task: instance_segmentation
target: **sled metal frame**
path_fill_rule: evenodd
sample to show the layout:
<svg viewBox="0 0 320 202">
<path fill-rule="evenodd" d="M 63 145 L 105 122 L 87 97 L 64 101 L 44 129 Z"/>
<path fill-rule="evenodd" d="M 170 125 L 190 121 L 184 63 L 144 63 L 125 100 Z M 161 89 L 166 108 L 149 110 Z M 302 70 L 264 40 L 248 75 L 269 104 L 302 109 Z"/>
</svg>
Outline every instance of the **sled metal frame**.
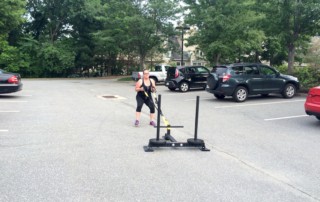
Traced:
<svg viewBox="0 0 320 202">
<path fill-rule="evenodd" d="M 209 149 L 205 147 L 205 143 L 202 139 L 198 139 L 197 135 L 198 125 L 199 103 L 199 96 L 197 96 L 196 108 L 195 123 L 195 127 L 194 138 L 187 139 L 187 142 L 179 142 L 172 136 L 171 135 L 171 128 L 183 128 L 183 126 L 173 126 L 169 125 L 165 126 L 160 126 L 161 101 L 161 95 L 158 96 L 158 101 L 157 126 L 154 127 L 157 128 L 156 137 L 157 138 L 151 139 L 149 141 L 148 146 L 143 147 L 145 152 L 153 152 L 155 147 L 156 148 L 164 147 L 181 148 L 198 148 L 202 151 L 210 151 Z M 160 128 L 165 128 L 168 130 L 167 131 L 161 140 L 160 137 Z"/>
</svg>

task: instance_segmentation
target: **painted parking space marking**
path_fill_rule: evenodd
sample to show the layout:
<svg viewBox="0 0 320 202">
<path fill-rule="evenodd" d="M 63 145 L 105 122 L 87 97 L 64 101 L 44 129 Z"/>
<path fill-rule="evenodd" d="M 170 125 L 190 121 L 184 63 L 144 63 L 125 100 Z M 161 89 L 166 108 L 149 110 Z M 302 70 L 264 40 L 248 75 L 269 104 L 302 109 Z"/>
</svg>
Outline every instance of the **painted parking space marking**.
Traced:
<svg viewBox="0 0 320 202">
<path fill-rule="evenodd" d="M 263 103 L 247 104 L 242 104 L 232 105 L 220 106 L 214 107 L 217 109 L 222 108 L 226 108 L 241 107 L 256 106 L 265 105 L 280 104 L 284 104 L 296 102 L 305 102 L 305 98 L 304 100 L 297 100 L 287 101 L 271 102 Z"/>
<path fill-rule="evenodd" d="M 25 103 L 29 101 L 10 101 L 6 100 L 8 101 L 4 100 L 0 100 L 0 103 Z"/>
<path fill-rule="evenodd" d="M 263 120 L 267 121 L 282 120 L 287 119 L 300 118 L 310 116 L 308 115 L 296 115 L 298 116 L 292 116 L 282 117 L 274 118 L 265 119 Z"/>
<path fill-rule="evenodd" d="M 9 130 L 4 129 L 0 129 L 0 132 L 9 132 Z"/>
<path fill-rule="evenodd" d="M 19 95 L 19 97 L 32 97 L 34 95 Z"/>
<path fill-rule="evenodd" d="M 11 110 L 13 111 L 0 111 L 0 113 L 17 113 L 21 111 L 17 111 Z"/>
</svg>

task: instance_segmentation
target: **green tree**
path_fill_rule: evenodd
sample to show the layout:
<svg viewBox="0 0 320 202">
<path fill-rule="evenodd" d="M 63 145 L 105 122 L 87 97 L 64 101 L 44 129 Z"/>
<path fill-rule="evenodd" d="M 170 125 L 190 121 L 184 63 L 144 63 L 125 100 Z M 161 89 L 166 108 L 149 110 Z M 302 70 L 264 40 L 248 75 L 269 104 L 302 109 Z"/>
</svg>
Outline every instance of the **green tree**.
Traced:
<svg viewBox="0 0 320 202">
<path fill-rule="evenodd" d="M 6 67 L 10 70 L 17 71 L 18 65 L 22 65 L 23 61 L 19 54 L 19 50 L 9 44 L 8 41 L 9 33 L 20 25 L 23 21 L 23 17 L 22 17 L 25 12 L 24 6 L 26 1 L 20 0 L 2 0 L 0 3 L 0 67 Z"/>
<path fill-rule="evenodd" d="M 10 71 L 17 72 L 29 67 L 29 59 L 28 55 L 21 51 L 20 50 L 19 48 L 12 46 L 9 45 L 8 41 L 0 36 L 0 66 L 1 66 L 5 67 L 7 71 Z"/>
<path fill-rule="evenodd" d="M 288 62 L 288 72 L 292 74 L 296 53 L 297 48 L 301 49 L 307 40 L 308 42 L 311 36 L 315 36 L 320 30 L 320 4 L 318 1 L 310 0 L 284 0 L 280 1 L 276 0 L 270 0 L 266 1 L 262 0 L 257 0 L 257 7 L 265 14 L 266 18 L 265 23 L 263 28 L 266 30 L 269 39 L 276 38 L 278 43 L 287 48 Z"/>
<path fill-rule="evenodd" d="M 84 4 L 82 0 L 46 0 L 42 1 L 36 0 L 29 0 L 27 4 L 27 9 L 30 16 L 28 21 L 24 27 L 28 49 L 33 48 L 31 52 L 36 54 L 29 55 L 32 61 L 32 66 L 35 70 L 38 76 L 59 76 L 66 75 L 69 71 L 74 69 L 76 53 L 75 52 L 75 41 L 72 37 L 72 32 L 75 32 L 76 27 L 72 23 L 74 18 L 79 17 L 75 14 L 82 11 L 78 6 Z M 34 40 L 30 40 L 29 36 L 32 36 Z M 22 43 L 26 42 L 22 39 Z M 31 42 L 33 45 L 29 46 Z"/>
<path fill-rule="evenodd" d="M 162 50 L 161 47 L 165 38 L 167 38 L 168 34 L 172 32 L 173 27 L 170 21 L 176 18 L 174 14 L 179 10 L 176 7 L 176 1 L 172 0 L 158 1 L 160 0 L 136 1 L 126 0 L 122 1 L 110 0 L 103 5 L 103 11 L 99 17 L 103 25 L 103 29 L 96 33 L 97 39 L 104 47 L 100 46 L 99 50 L 106 50 L 103 55 L 116 56 L 120 53 L 134 53 L 139 56 L 140 68 L 144 68 L 146 56 L 155 49 Z"/>
<path fill-rule="evenodd" d="M 221 62 L 230 62 L 247 60 L 249 55 L 255 55 L 254 59 L 250 60 L 257 60 L 258 53 L 262 52 L 262 43 L 265 38 L 264 32 L 257 28 L 257 24 L 263 16 L 260 15 L 252 9 L 254 2 L 250 0 L 243 1 L 239 0 L 218 0 L 214 1 L 202 0 L 197 1 L 189 0 L 184 1 L 188 6 L 190 13 L 186 17 L 185 23 L 193 25 L 198 29 L 188 41 L 189 45 L 198 45 L 201 50 L 205 53 L 207 59 L 211 62 L 217 64 Z"/>
<path fill-rule="evenodd" d="M 101 8 L 101 4 L 100 0 L 90 0 L 92 1 L 84 0 L 73 0 L 73 4 L 72 9 L 69 16 L 70 18 L 70 23 L 72 26 L 72 30 L 70 31 L 73 41 L 73 46 L 75 54 L 75 71 L 78 72 L 88 71 L 92 67 L 95 65 L 95 55 L 97 55 L 96 48 L 96 44 L 94 38 L 93 33 L 102 28 L 101 24 L 99 22 L 96 18 Z"/>
<path fill-rule="evenodd" d="M 3 0 L 1 1 L 0 2 L 0 35 L 6 35 L 24 21 L 22 17 L 25 12 L 25 1 L 23 0 Z"/>
<path fill-rule="evenodd" d="M 302 56 L 303 60 L 302 62 L 308 63 L 312 67 L 320 69 L 320 37 L 314 37 L 311 44 L 309 45 L 307 50 L 305 54 Z"/>
</svg>

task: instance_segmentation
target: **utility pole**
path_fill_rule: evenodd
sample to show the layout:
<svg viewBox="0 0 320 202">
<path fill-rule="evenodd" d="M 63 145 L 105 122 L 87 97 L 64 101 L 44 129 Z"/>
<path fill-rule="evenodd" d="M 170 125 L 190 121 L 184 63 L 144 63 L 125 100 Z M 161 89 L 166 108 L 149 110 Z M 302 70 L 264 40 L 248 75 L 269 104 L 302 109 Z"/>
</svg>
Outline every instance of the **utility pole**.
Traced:
<svg viewBox="0 0 320 202">
<path fill-rule="evenodd" d="M 186 30 L 190 30 L 190 27 L 185 25 L 183 26 L 179 26 L 175 28 L 181 30 L 182 34 L 181 39 L 182 39 L 181 46 L 181 61 L 180 66 L 184 65 L 183 64 L 183 54 L 184 40 L 184 31 Z"/>
</svg>

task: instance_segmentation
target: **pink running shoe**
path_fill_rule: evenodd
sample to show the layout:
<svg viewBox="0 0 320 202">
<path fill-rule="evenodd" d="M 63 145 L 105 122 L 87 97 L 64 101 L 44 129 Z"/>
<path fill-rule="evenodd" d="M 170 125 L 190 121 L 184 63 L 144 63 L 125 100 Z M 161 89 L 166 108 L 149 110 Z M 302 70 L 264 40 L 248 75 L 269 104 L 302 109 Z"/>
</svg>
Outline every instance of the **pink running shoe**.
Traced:
<svg viewBox="0 0 320 202">
<path fill-rule="evenodd" d="M 153 120 L 152 122 L 151 120 L 150 125 L 156 127 L 156 124 Z"/>
</svg>

